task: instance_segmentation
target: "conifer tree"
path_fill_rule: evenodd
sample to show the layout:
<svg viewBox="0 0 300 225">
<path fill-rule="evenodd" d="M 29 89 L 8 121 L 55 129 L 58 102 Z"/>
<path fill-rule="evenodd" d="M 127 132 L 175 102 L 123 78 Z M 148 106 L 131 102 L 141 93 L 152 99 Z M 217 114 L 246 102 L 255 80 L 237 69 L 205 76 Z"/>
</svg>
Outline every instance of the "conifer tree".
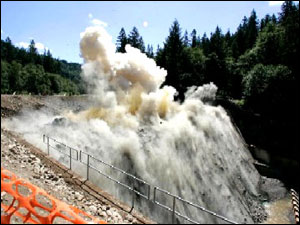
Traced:
<svg viewBox="0 0 300 225">
<path fill-rule="evenodd" d="M 194 28 L 191 34 L 191 47 L 194 48 L 197 46 L 197 33 L 195 29 Z"/>
<path fill-rule="evenodd" d="M 119 35 L 117 39 L 117 47 L 116 51 L 118 52 L 125 53 L 126 50 L 125 49 L 126 43 L 127 45 L 127 40 L 126 33 L 124 29 L 125 28 L 121 28 L 121 32 L 120 30 Z"/>
<path fill-rule="evenodd" d="M 129 35 L 127 39 L 128 43 L 129 44 L 133 47 L 137 48 L 141 50 L 141 52 L 145 52 L 145 48 L 144 44 L 143 39 L 140 35 L 137 28 L 135 27 L 133 27 L 133 28 Z"/>
</svg>

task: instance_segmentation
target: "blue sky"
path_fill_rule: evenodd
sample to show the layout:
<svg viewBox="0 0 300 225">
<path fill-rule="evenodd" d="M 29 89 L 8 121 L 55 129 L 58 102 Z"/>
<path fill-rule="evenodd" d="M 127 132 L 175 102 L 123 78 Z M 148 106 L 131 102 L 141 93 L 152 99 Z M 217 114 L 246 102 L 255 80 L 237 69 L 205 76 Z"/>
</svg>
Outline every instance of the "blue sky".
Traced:
<svg viewBox="0 0 300 225">
<path fill-rule="evenodd" d="M 225 2 L 211 1 L 203 2 L 191 1 L 164 1 L 160 2 L 152 1 L 117 2 L 111 1 L 95 1 L 69 2 L 59 1 L 51 2 L 21 1 L 17 2 L 9 1 L 1 1 L 1 39 L 5 39 L 8 35 L 16 46 L 27 46 L 31 39 L 35 40 L 37 48 L 42 52 L 44 48 L 49 48 L 54 57 L 66 60 L 70 62 L 75 62 L 82 63 L 79 50 L 80 32 L 84 31 L 86 27 L 96 24 L 104 26 L 115 42 L 121 28 L 124 27 L 127 35 L 132 30 L 133 26 L 137 27 L 144 40 L 145 44 L 152 44 L 155 50 L 158 43 L 161 47 L 169 33 L 169 29 L 176 17 L 182 29 L 182 34 L 186 30 L 190 33 L 195 27 L 197 34 L 202 36 L 205 31 L 208 34 L 214 31 L 217 25 L 221 28 L 224 34 L 229 29 L 233 33 L 241 22 L 244 15 L 248 17 L 254 8 L 259 19 L 263 18 L 267 14 L 278 14 L 282 2 L 258 1 L 229 1 Z"/>
</svg>

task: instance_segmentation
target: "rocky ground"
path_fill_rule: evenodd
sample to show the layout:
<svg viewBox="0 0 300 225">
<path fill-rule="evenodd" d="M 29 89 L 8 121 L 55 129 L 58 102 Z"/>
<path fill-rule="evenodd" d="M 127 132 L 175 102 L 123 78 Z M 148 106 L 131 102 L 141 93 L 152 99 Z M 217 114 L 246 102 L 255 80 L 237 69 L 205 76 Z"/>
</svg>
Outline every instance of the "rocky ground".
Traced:
<svg viewBox="0 0 300 225">
<path fill-rule="evenodd" d="M 139 222 L 133 216 L 108 204 L 106 205 L 84 192 L 74 185 L 67 183 L 62 175 L 63 174 L 58 174 L 50 168 L 42 163 L 40 158 L 30 152 L 32 151 L 25 146 L 20 144 L 16 139 L 12 137 L 1 128 L 1 167 L 13 172 L 19 177 L 26 179 L 31 183 L 45 190 L 49 194 L 60 200 L 76 207 L 98 218 L 106 221 L 109 223 L 116 223 L 127 224 L 131 223 L 135 224 Z M 5 193 L 1 193 L 1 201 L 7 201 Z"/>
<path fill-rule="evenodd" d="M 100 201 L 79 186 L 70 181 L 70 178 L 64 176 L 63 174 L 59 173 L 53 168 L 43 163 L 43 160 L 35 154 L 34 155 L 31 148 L 22 144 L 22 142 L 3 127 L 1 125 L 1 167 L 14 173 L 19 177 L 25 179 L 31 183 L 41 188 L 54 197 L 68 204 L 76 207 L 96 217 L 109 223 L 130 224 L 153 222 L 149 220 L 137 218 L 105 200 Z M 13 116 L 20 112 L 20 110 L 24 108 L 31 109 L 38 109 L 48 104 L 47 107 L 54 110 L 62 105 L 72 108 L 80 108 L 82 104 L 86 104 L 84 97 L 78 97 L 79 103 L 78 105 L 74 106 L 74 100 L 70 100 L 68 97 L 56 96 L 47 97 L 47 101 L 45 101 L 45 97 L 39 96 L 17 96 L 1 95 L 1 119 Z M 8 202 L 10 197 L 5 192 L 1 192 L 1 201 Z M 20 223 L 20 220 L 14 219 L 11 223 Z M 59 220 L 55 223 L 62 223 Z"/>
<path fill-rule="evenodd" d="M 46 96 L 14 95 L 1 95 L 1 118 L 5 118 L 13 116 L 21 111 L 21 109 L 39 109 L 45 106 L 48 109 L 54 112 L 57 112 L 62 110 L 67 110 L 71 109 L 76 112 L 83 108 L 85 106 L 91 104 L 91 100 L 85 95 L 79 96 Z"/>
</svg>

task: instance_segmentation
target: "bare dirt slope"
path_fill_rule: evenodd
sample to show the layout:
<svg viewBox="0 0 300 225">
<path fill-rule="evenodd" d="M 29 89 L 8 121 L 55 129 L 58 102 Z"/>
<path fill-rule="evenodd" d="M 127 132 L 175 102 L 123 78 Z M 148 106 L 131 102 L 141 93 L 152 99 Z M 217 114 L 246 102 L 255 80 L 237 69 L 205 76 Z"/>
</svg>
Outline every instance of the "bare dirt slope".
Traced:
<svg viewBox="0 0 300 225">
<path fill-rule="evenodd" d="M 1 95 L 1 118 L 6 118 L 14 115 L 19 112 L 22 108 L 37 109 L 38 109 L 45 105 L 40 96 L 20 96 L 14 95 L 16 96 L 6 95 Z"/>
<path fill-rule="evenodd" d="M 154 223 L 137 212 L 128 213 L 124 209 L 117 207 L 122 204 L 104 192 L 102 192 L 104 197 L 95 197 L 90 193 L 86 187 L 85 191 L 80 185 L 80 182 L 77 183 L 72 180 L 73 177 L 69 175 L 62 170 L 54 163 L 50 164 L 45 162 L 45 158 L 38 154 L 36 149 L 16 134 L 7 130 L 1 126 L 1 167 L 14 172 L 17 176 L 25 179 L 44 190 L 51 195 L 60 200 L 76 207 L 98 218 L 106 221 L 109 223 Z M 46 97 L 36 96 L 17 96 L 1 95 L 1 120 L 19 113 L 22 108 L 38 109 L 47 104 L 42 100 Z M 1 201 L 7 201 L 5 193 L 1 193 Z M 15 220 L 14 223 L 20 223 L 20 221 Z M 53 108 L 58 107 L 54 103 Z"/>
</svg>

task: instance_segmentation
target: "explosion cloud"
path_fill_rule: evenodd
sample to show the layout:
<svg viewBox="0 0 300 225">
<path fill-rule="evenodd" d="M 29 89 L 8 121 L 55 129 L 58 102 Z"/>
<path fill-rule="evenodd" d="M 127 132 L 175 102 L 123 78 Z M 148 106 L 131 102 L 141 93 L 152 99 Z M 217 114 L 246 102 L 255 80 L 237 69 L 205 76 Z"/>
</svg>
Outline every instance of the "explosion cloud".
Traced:
<svg viewBox="0 0 300 225">
<path fill-rule="evenodd" d="M 206 104 L 204 100 L 213 100 L 218 88 L 213 84 L 207 84 L 201 87 L 190 87 L 185 95 L 185 101 L 181 104 L 175 101 L 176 90 L 170 86 L 162 86 L 167 74 L 166 70 L 157 66 L 154 60 L 129 45 L 126 46 L 126 53 L 116 53 L 112 39 L 103 27 L 88 27 L 81 35 L 80 48 L 84 63 L 82 67 L 82 76 L 88 84 L 92 103 L 79 112 L 60 112 L 59 114 L 42 111 L 25 113 L 6 122 L 6 126 L 24 134 L 26 139 L 45 149 L 40 136 L 44 133 L 77 149 L 81 149 L 103 160 L 127 171 L 145 180 L 149 183 L 160 187 L 218 213 L 241 222 L 252 222 L 251 212 L 252 206 L 258 199 L 260 176 L 252 164 L 252 158 L 249 152 L 245 147 L 242 139 L 232 124 L 228 115 L 222 107 L 217 107 Z M 179 205 L 177 209 L 182 213 L 190 216 L 202 223 L 220 222 L 206 214 Z M 126 193 L 111 183 L 106 182 L 105 178 L 93 177 L 93 181 L 106 190 L 118 190 L 114 193 L 121 199 L 126 195 L 130 198 L 130 193 Z M 150 208 L 146 203 L 138 202 L 139 207 L 148 212 L 159 221 L 170 222 L 170 218 L 159 209 Z M 56 116 L 63 116 L 67 118 L 67 122 L 59 126 L 54 126 L 52 122 Z M 161 201 L 167 204 L 171 204 L 168 199 L 161 197 Z M 75 170 L 82 174 L 82 168 L 78 164 Z M 108 169 L 106 173 L 111 174 Z"/>
</svg>

